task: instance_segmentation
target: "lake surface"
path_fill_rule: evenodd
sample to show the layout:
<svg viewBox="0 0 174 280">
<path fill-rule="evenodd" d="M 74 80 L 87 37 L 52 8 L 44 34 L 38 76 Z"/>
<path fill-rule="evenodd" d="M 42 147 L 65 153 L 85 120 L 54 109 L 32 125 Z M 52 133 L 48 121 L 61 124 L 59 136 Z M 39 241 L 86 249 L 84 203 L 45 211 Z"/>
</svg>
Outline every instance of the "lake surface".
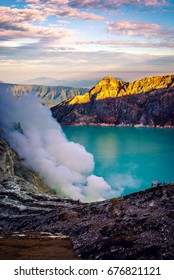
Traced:
<svg viewBox="0 0 174 280">
<path fill-rule="evenodd" d="M 131 127 L 100 127 L 81 126 L 77 127 L 63 127 L 63 130 L 69 140 L 79 143 L 85 146 L 86 150 L 94 155 L 95 163 L 95 175 L 103 177 L 112 187 L 115 192 L 114 195 L 117 196 L 128 194 L 137 191 L 145 189 L 151 186 L 151 182 L 154 180 L 165 183 L 174 181 L 174 130 L 172 129 L 137 128 Z"/>
</svg>

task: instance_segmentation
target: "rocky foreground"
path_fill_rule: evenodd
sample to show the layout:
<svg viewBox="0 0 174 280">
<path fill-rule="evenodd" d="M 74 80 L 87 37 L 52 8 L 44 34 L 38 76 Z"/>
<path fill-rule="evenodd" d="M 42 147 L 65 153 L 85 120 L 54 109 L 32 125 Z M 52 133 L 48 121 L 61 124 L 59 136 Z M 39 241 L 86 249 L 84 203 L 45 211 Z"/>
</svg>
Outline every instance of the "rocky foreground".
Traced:
<svg viewBox="0 0 174 280">
<path fill-rule="evenodd" d="M 174 75 L 168 75 L 166 76 L 159 76 L 147 78 L 128 83 L 118 80 L 110 76 L 102 80 L 88 92 L 83 95 L 76 96 L 52 108 L 53 116 L 63 125 L 93 125 L 132 126 L 168 127 L 174 127 L 174 114 L 173 110 L 174 106 Z"/>
<path fill-rule="evenodd" d="M 77 260 L 79 259 L 78 255 L 74 251 L 72 242 L 69 237 L 61 234 L 56 234 L 28 231 L 30 232 L 17 233 L 11 234 L 11 235 L 7 233 L 0 236 L 0 259 L 5 260 L 31 260 L 35 259 L 42 260 L 48 259 L 53 260 Z"/>
<path fill-rule="evenodd" d="M 31 181 L 34 175 L 25 169 L 26 178 L 21 174 L 16 175 L 16 165 L 22 164 L 19 161 L 15 162 L 16 158 L 15 154 L 3 140 L 0 143 L 0 240 L 0 259 L 20 259 L 31 259 L 31 248 L 22 255 L 20 248 L 29 248 L 31 245 L 34 253 L 32 259 L 71 259 L 79 257 L 83 259 L 174 259 L 174 250 L 173 246 L 174 234 L 174 183 L 152 188 L 120 198 L 115 198 L 105 201 L 89 203 L 84 203 L 66 198 L 61 198 L 47 192 L 45 185 L 39 188 Z M 45 238 L 44 243 L 47 248 L 49 253 L 45 254 L 45 249 L 38 244 L 43 244 L 43 238 Z M 35 180 L 37 184 L 37 174 L 35 174 Z M 61 239 L 62 235 L 67 237 Z M 43 233 L 47 233 L 45 237 Z"/>
</svg>

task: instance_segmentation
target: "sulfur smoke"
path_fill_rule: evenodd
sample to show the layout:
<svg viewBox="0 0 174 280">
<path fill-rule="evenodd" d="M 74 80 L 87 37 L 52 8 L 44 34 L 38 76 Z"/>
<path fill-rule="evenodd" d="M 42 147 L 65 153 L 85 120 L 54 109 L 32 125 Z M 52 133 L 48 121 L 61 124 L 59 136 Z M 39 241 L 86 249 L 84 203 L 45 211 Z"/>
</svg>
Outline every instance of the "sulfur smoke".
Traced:
<svg viewBox="0 0 174 280">
<path fill-rule="evenodd" d="M 0 127 L 4 134 L 6 139 L 11 147 L 18 153 L 23 160 L 24 164 L 38 173 L 39 175 L 51 189 L 55 190 L 58 195 L 79 199 L 83 201 L 88 201 L 103 200 L 111 190 L 111 188 L 102 177 L 98 177 L 93 174 L 94 168 L 94 159 L 92 154 L 88 153 L 82 145 L 73 142 L 69 142 L 66 137 L 57 121 L 53 118 L 49 109 L 41 104 L 40 100 L 33 96 L 29 95 L 18 98 L 18 99 L 6 94 L 0 94 Z"/>
</svg>

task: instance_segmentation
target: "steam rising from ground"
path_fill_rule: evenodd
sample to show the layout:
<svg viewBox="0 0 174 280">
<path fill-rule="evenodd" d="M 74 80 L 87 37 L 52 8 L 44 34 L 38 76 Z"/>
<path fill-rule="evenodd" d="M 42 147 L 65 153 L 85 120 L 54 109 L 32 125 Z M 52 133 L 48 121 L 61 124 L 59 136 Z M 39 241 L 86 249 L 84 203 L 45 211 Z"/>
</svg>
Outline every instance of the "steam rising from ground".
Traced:
<svg viewBox="0 0 174 280">
<path fill-rule="evenodd" d="M 49 187 L 55 190 L 57 194 L 70 197 L 74 199 L 78 199 L 85 201 L 101 200 L 107 197 L 107 194 L 111 191 L 111 187 L 106 183 L 102 177 L 98 177 L 93 174 L 94 166 L 94 159 L 92 154 L 88 153 L 82 145 L 71 142 L 67 140 L 60 126 L 55 119 L 52 118 L 50 110 L 46 107 L 42 105 L 38 98 L 31 96 L 23 96 L 18 99 L 12 97 L 5 94 L 0 94 L 0 127 L 5 133 L 5 137 L 10 145 L 20 156 L 24 160 L 24 164 L 36 171 Z"/>
</svg>

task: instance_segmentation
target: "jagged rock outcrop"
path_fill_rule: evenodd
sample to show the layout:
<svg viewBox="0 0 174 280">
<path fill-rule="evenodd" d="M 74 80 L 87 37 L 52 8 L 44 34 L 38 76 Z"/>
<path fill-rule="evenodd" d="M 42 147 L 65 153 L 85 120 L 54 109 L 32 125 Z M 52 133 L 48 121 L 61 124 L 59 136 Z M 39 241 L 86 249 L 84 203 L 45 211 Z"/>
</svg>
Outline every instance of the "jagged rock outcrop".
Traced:
<svg viewBox="0 0 174 280">
<path fill-rule="evenodd" d="M 7 92 L 12 94 L 12 95 L 20 97 L 20 96 L 25 95 L 31 94 L 36 96 L 39 97 L 44 105 L 51 107 L 60 103 L 69 98 L 71 98 L 77 95 L 85 94 L 84 93 L 88 90 L 85 88 L 77 88 L 58 86 L 52 86 L 32 85 L 24 85 L 12 84 L 0 83 L 0 94 L 7 93 Z"/>
<path fill-rule="evenodd" d="M 174 114 L 173 110 L 174 102 L 174 75 L 168 75 L 166 76 L 147 78 L 133 82 L 127 83 L 116 79 L 110 76 L 101 81 L 87 93 L 81 96 L 77 96 L 62 103 L 52 108 L 53 115 L 62 125 L 132 125 L 172 127 L 174 126 Z"/>
</svg>

